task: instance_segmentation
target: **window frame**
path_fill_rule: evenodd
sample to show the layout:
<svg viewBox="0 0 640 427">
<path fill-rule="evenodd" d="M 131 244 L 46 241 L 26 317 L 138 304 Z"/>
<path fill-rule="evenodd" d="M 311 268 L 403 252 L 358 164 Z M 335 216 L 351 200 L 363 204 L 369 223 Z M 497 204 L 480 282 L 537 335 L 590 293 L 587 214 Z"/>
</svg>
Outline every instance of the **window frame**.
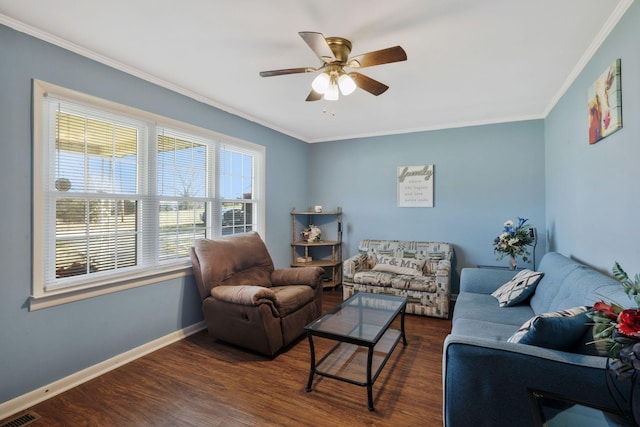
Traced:
<svg viewBox="0 0 640 427">
<path fill-rule="evenodd" d="M 88 109 L 99 110 L 145 123 L 151 124 L 145 141 L 139 141 L 148 150 L 151 139 L 157 139 L 157 128 L 170 129 L 210 141 L 214 153 L 207 156 L 214 159 L 210 176 L 213 194 L 209 196 L 211 208 L 206 219 L 213 219 L 212 225 L 205 225 L 207 238 L 222 236 L 221 207 L 224 200 L 220 196 L 219 180 L 220 170 L 218 157 L 221 150 L 236 150 L 253 155 L 254 185 L 252 198 L 238 201 L 254 203 L 254 230 L 265 239 L 265 204 L 264 193 L 266 150 L 263 146 L 152 113 L 34 79 L 33 84 L 33 136 L 33 192 L 32 197 L 33 215 L 32 294 L 29 299 L 29 307 L 31 311 L 168 280 L 193 274 L 189 257 L 164 262 L 156 257 L 153 264 L 127 271 L 101 272 L 98 277 L 87 275 L 87 280 L 79 280 L 77 285 L 53 289 L 45 288 L 45 233 L 51 233 L 51 227 L 46 226 L 46 211 L 49 180 L 48 172 L 51 156 L 46 128 L 48 103 L 45 97 L 50 96 L 77 104 L 86 105 Z M 160 233 L 159 222 L 151 233 L 157 240 Z M 148 174 L 156 168 L 149 168 L 141 173 Z M 159 200 L 163 198 L 154 190 L 154 197 Z M 144 237 L 141 243 L 150 242 L 149 237 Z"/>
</svg>

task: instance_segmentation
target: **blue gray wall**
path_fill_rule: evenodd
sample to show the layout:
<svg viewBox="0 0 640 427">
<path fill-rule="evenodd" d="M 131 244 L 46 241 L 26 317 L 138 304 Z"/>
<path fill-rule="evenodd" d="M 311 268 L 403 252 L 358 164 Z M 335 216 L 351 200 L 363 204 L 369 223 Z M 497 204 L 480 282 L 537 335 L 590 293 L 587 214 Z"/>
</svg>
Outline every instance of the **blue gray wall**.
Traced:
<svg viewBox="0 0 640 427">
<path fill-rule="evenodd" d="M 640 273 L 640 223 L 637 218 L 640 211 L 640 46 L 640 3 L 634 2 L 607 39 L 545 120 L 546 180 L 546 225 L 550 249 L 574 258 L 609 273 L 616 259 L 629 274 Z M 593 145 L 588 145 L 587 89 L 617 58 L 621 59 L 623 129 Z"/>
<path fill-rule="evenodd" d="M 266 199 L 267 243 L 278 266 L 290 263 L 290 209 L 294 206 L 306 206 L 306 161 L 309 148 L 307 144 L 92 61 L 0 25 L 0 145 L 2 149 L 0 160 L 1 203 L 0 208 L 0 234 L 2 240 L 0 259 L 0 402 L 4 402 L 143 344 L 202 320 L 199 299 L 192 277 L 177 279 L 33 312 L 28 312 L 27 301 L 31 291 L 31 213 L 32 209 L 31 170 L 32 153 L 31 134 L 31 95 L 32 79 L 38 79 L 179 120 L 266 146 Z"/>
<path fill-rule="evenodd" d="M 640 6 L 635 2 L 596 55 L 544 122 L 540 120 L 333 142 L 309 145 L 1 26 L 0 35 L 0 142 L 4 153 L 0 158 L 1 204 L 0 309 L 0 402 L 4 402 L 201 320 L 198 298 L 191 278 L 173 280 L 30 313 L 25 305 L 31 290 L 31 79 L 36 78 L 264 145 L 267 149 L 267 244 L 277 266 L 289 264 L 290 208 L 321 204 L 328 208 L 342 206 L 345 213 L 345 255 L 356 253 L 358 240 L 369 238 L 442 240 L 455 244 L 457 269 L 478 264 L 496 264 L 491 244 L 505 220 L 526 215 L 540 232 L 539 259 L 547 247 L 607 271 L 616 258 L 632 273 L 640 272 L 637 222 L 639 169 L 640 51 Z M 593 146 L 587 146 L 586 90 L 595 78 L 617 57 L 622 58 L 624 129 Z M 396 174 L 397 165 L 435 164 L 435 208 L 396 208 Z M 454 278 L 454 293 L 457 289 L 457 272 Z"/>
<path fill-rule="evenodd" d="M 344 256 L 357 254 L 358 241 L 365 239 L 383 239 L 441 241 L 452 243 L 456 252 L 454 266 L 458 272 L 464 267 L 483 265 L 507 265 L 507 259 L 497 262 L 491 241 L 502 232 L 503 223 L 509 219 L 517 221 L 518 216 L 529 218 L 533 225 L 544 229 L 544 129 L 542 120 L 530 121 L 471 127 L 316 144 L 312 144 L 309 181 L 312 203 L 327 206 L 342 206 L 344 213 Z M 397 166 L 434 164 L 434 208 L 397 208 Z M 453 279 L 453 292 L 458 293 L 458 281 L 456 272 Z M 542 256 L 545 245 L 543 240 L 538 246 L 537 255 Z"/>
</svg>

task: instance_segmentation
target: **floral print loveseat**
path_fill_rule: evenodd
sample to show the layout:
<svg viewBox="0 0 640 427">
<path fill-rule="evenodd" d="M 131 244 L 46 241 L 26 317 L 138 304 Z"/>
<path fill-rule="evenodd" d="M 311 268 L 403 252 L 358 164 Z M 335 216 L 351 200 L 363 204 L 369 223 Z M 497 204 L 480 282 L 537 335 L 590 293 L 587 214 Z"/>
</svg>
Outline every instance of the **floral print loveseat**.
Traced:
<svg viewBox="0 0 640 427">
<path fill-rule="evenodd" d="M 450 285 L 451 279 L 450 273 L 453 250 L 452 244 L 440 242 L 402 241 L 394 240 L 363 240 L 359 242 L 358 253 L 343 262 L 343 298 L 346 299 L 356 292 L 367 292 L 403 296 L 408 298 L 406 313 L 444 318 L 449 318 Z"/>
</svg>

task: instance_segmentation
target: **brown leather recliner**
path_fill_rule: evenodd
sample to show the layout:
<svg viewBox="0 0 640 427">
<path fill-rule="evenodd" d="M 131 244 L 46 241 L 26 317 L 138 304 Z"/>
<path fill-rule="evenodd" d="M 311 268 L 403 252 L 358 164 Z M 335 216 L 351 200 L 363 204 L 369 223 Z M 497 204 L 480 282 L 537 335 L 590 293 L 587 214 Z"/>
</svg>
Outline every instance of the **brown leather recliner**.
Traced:
<svg viewBox="0 0 640 427">
<path fill-rule="evenodd" d="M 190 250 L 195 279 L 203 302 L 202 307 L 209 333 L 215 338 L 270 356 L 302 335 L 306 325 L 320 316 L 322 311 L 322 269 L 317 267 L 275 269 L 265 244 L 256 232 L 225 236 L 219 240 L 199 239 Z"/>
</svg>

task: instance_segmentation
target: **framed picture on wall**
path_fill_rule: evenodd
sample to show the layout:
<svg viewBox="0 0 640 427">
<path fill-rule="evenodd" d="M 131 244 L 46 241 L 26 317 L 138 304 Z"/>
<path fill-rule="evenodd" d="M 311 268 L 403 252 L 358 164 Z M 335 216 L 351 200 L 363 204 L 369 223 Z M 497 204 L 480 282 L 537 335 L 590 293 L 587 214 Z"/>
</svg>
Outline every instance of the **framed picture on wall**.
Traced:
<svg viewBox="0 0 640 427">
<path fill-rule="evenodd" d="M 601 74 L 588 91 L 589 140 L 589 144 L 593 144 L 608 136 L 622 128 L 622 111 L 621 88 L 621 59 L 616 59 L 603 74 Z"/>
<path fill-rule="evenodd" d="M 434 165 L 420 165 L 418 166 L 399 166 L 397 169 L 397 199 L 398 207 L 433 207 L 433 191 L 434 169 Z"/>
</svg>

